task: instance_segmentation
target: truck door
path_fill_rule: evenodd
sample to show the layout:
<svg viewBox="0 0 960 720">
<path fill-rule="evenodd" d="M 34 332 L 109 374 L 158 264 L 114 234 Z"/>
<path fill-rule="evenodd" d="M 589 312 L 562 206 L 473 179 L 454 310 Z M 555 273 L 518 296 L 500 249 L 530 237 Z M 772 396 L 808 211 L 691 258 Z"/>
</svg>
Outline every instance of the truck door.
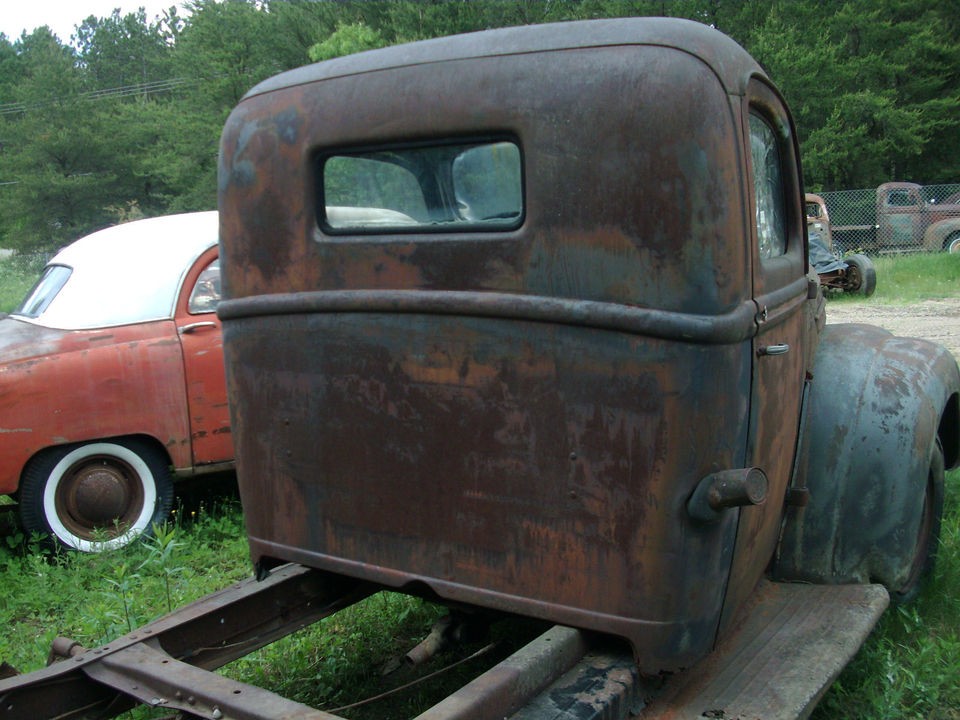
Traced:
<svg viewBox="0 0 960 720">
<path fill-rule="evenodd" d="M 877 236 L 880 249 L 919 246 L 923 236 L 923 227 L 924 217 L 923 212 L 924 202 L 917 189 L 905 187 L 882 187 L 878 190 L 877 205 Z"/>
<path fill-rule="evenodd" d="M 769 480 L 766 504 L 741 509 L 732 569 L 721 626 L 729 622 L 736 607 L 751 592 L 768 565 L 777 543 L 785 497 L 793 467 L 804 381 L 803 324 L 803 305 L 807 298 L 807 261 L 803 230 L 804 214 L 794 133 L 790 117 L 777 95 L 761 82 L 754 82 L 745 109 L 744 133 L 747 143 L 748 180 L 744 188 L 751 196 L 746 206 L 752 209 L 753 296 L 756 304 L 758 332 L 753 341 L 753 365 L 747 465 L 762 469 Z"/>
</svg>

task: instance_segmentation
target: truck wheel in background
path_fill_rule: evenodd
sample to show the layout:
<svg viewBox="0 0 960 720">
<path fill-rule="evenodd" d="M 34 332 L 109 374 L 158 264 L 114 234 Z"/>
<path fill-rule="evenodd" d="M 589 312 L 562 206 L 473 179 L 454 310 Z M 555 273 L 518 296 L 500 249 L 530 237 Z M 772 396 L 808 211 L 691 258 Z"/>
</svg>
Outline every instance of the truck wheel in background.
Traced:
<svg viewBox="0 0 960 720">
<path fill-rule="evenodd" d="M 844 288 L 846 292 L 856 293 L 868 297 L 874 293 L 876 286 L 876 273 L 875 268 L 870 258 L 862 254 L 854 254 L 842 259 L 847 263 L 846 277 L 847 281 Z"/>
<path fill-rule="evenodd" d="M 922 511 L 921 521 L 916 542 L 913 560 L 909 576 L 900 588 L 891 593 L 891 598 L 894 602 L 907 603 L 914 599 L 918 594 L 926 577 L 932 572 L 938 547 L 944 502 L 945 470 L 944 454 L 939 438 L 936 438 L 931 449 L 930 465 Z"/>
<path fill-rule="evenodd" d="M 97 552 L 125 546 L 151 530 L 153 523 L 164 521 L 172 505 L 173 487 L 167 456 L 149 440 L 131 439 L 95 442 L 52 448 L 42 451 L 29 461 L 24 471 L 19 498 L 22 525 L 26 531 L 47 534 L 50 547 L 65 547 L 86 552 Z"/>
<path fill-rule="evenodd" d="M 944 250 L 949 253 L 955 253 L 960 252 L 960 232 L 953 232 L 944 240 Z"/>
</svg>

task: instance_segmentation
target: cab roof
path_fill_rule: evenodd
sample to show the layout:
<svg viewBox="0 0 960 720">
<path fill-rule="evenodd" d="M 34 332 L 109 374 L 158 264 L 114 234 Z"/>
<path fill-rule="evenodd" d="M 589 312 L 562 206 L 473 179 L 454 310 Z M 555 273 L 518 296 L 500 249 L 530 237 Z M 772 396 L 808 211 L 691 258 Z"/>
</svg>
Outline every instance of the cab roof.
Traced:
<svg viewBox="0 0 960 720">
<path fill-rule="evenodd" d="M 722 33 L 699 22 L 674 18 L 650 17 L 634 17 L 569 22 L 501 28 L 438 38 L 363 52 L 306 66 L 277 75 L 255 86 L 245 97 L 250 97 L 304 83 L 403 67 L 458 60 L 602 47 L 645 45 L 675 48 L 698 58 L 712 68 L 729 94 L 744 95 L 751 76 L 767 77 L 758 63 L 737 43 Z"/>
</svg>

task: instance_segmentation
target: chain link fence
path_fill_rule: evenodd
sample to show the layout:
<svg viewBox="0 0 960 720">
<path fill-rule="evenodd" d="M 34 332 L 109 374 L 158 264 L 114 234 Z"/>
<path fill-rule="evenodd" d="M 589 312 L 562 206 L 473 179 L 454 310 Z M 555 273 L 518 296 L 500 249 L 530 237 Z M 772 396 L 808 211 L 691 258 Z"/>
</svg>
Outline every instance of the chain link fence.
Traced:
<svg viewBox="0 0 960 720">
<path fill-rule="evenodd" d="M 819 195 L 808 195 L 807 211 L 808 221 L 816 223 L 823 234 L 831 236 L 834 249 L 842 254 L 852 252 L 879 254 L 914 252 L 960 252 L 960 184 L 927 185 L 923 186 L 910 183 L 887 183 L 875 189 L 824 192 Z"/>
</svg>

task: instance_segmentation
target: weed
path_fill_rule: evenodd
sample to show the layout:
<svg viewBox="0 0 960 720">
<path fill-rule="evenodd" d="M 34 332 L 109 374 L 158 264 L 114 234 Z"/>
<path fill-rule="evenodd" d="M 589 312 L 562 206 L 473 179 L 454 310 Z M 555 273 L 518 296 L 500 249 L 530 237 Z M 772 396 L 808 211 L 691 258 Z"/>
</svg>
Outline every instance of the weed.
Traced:
<svg viewBox="0 0 960 720">
<path fill-rule="evenodd" d="M 127 632 L 132 631 L 134 626 L 131 619 L 130 604 L 130 595 L 133 589 L 135 581 L 139 579 L 139 575 L 130 571 L 128 564 L 124 562 L 114 567 L 113 577 L 106 579 L 107 583 L 118 592 L 122 601 L 123 610 L 127 628 Z"/>
<path fill-rule="evenodd" d="M 164 583 L 167 612 L 171 612 L 174 608 L 171 596 L 171 578 L 183 572 L 184 568 L 173 564 L 174 551 L 183 544 L 176 541 L 177 529 L 169 524 L 158 525 L 154 524 L 152 528 L 154 536 L 145 538 L 145 543 L 149 556 L 140 566 L 141 570 L 145 569 L 159 573 Z"/>
<path fill-rule="evenodd" d="M 32 531 L 28 534 L 18 530 L 5 536 L 5 542 L 8 548 L 12 550 L 19 550 L 23 555 L 28 556 L 43 554 L 46 543 L 47 536 L 43 533 Z"/>
</svg>

